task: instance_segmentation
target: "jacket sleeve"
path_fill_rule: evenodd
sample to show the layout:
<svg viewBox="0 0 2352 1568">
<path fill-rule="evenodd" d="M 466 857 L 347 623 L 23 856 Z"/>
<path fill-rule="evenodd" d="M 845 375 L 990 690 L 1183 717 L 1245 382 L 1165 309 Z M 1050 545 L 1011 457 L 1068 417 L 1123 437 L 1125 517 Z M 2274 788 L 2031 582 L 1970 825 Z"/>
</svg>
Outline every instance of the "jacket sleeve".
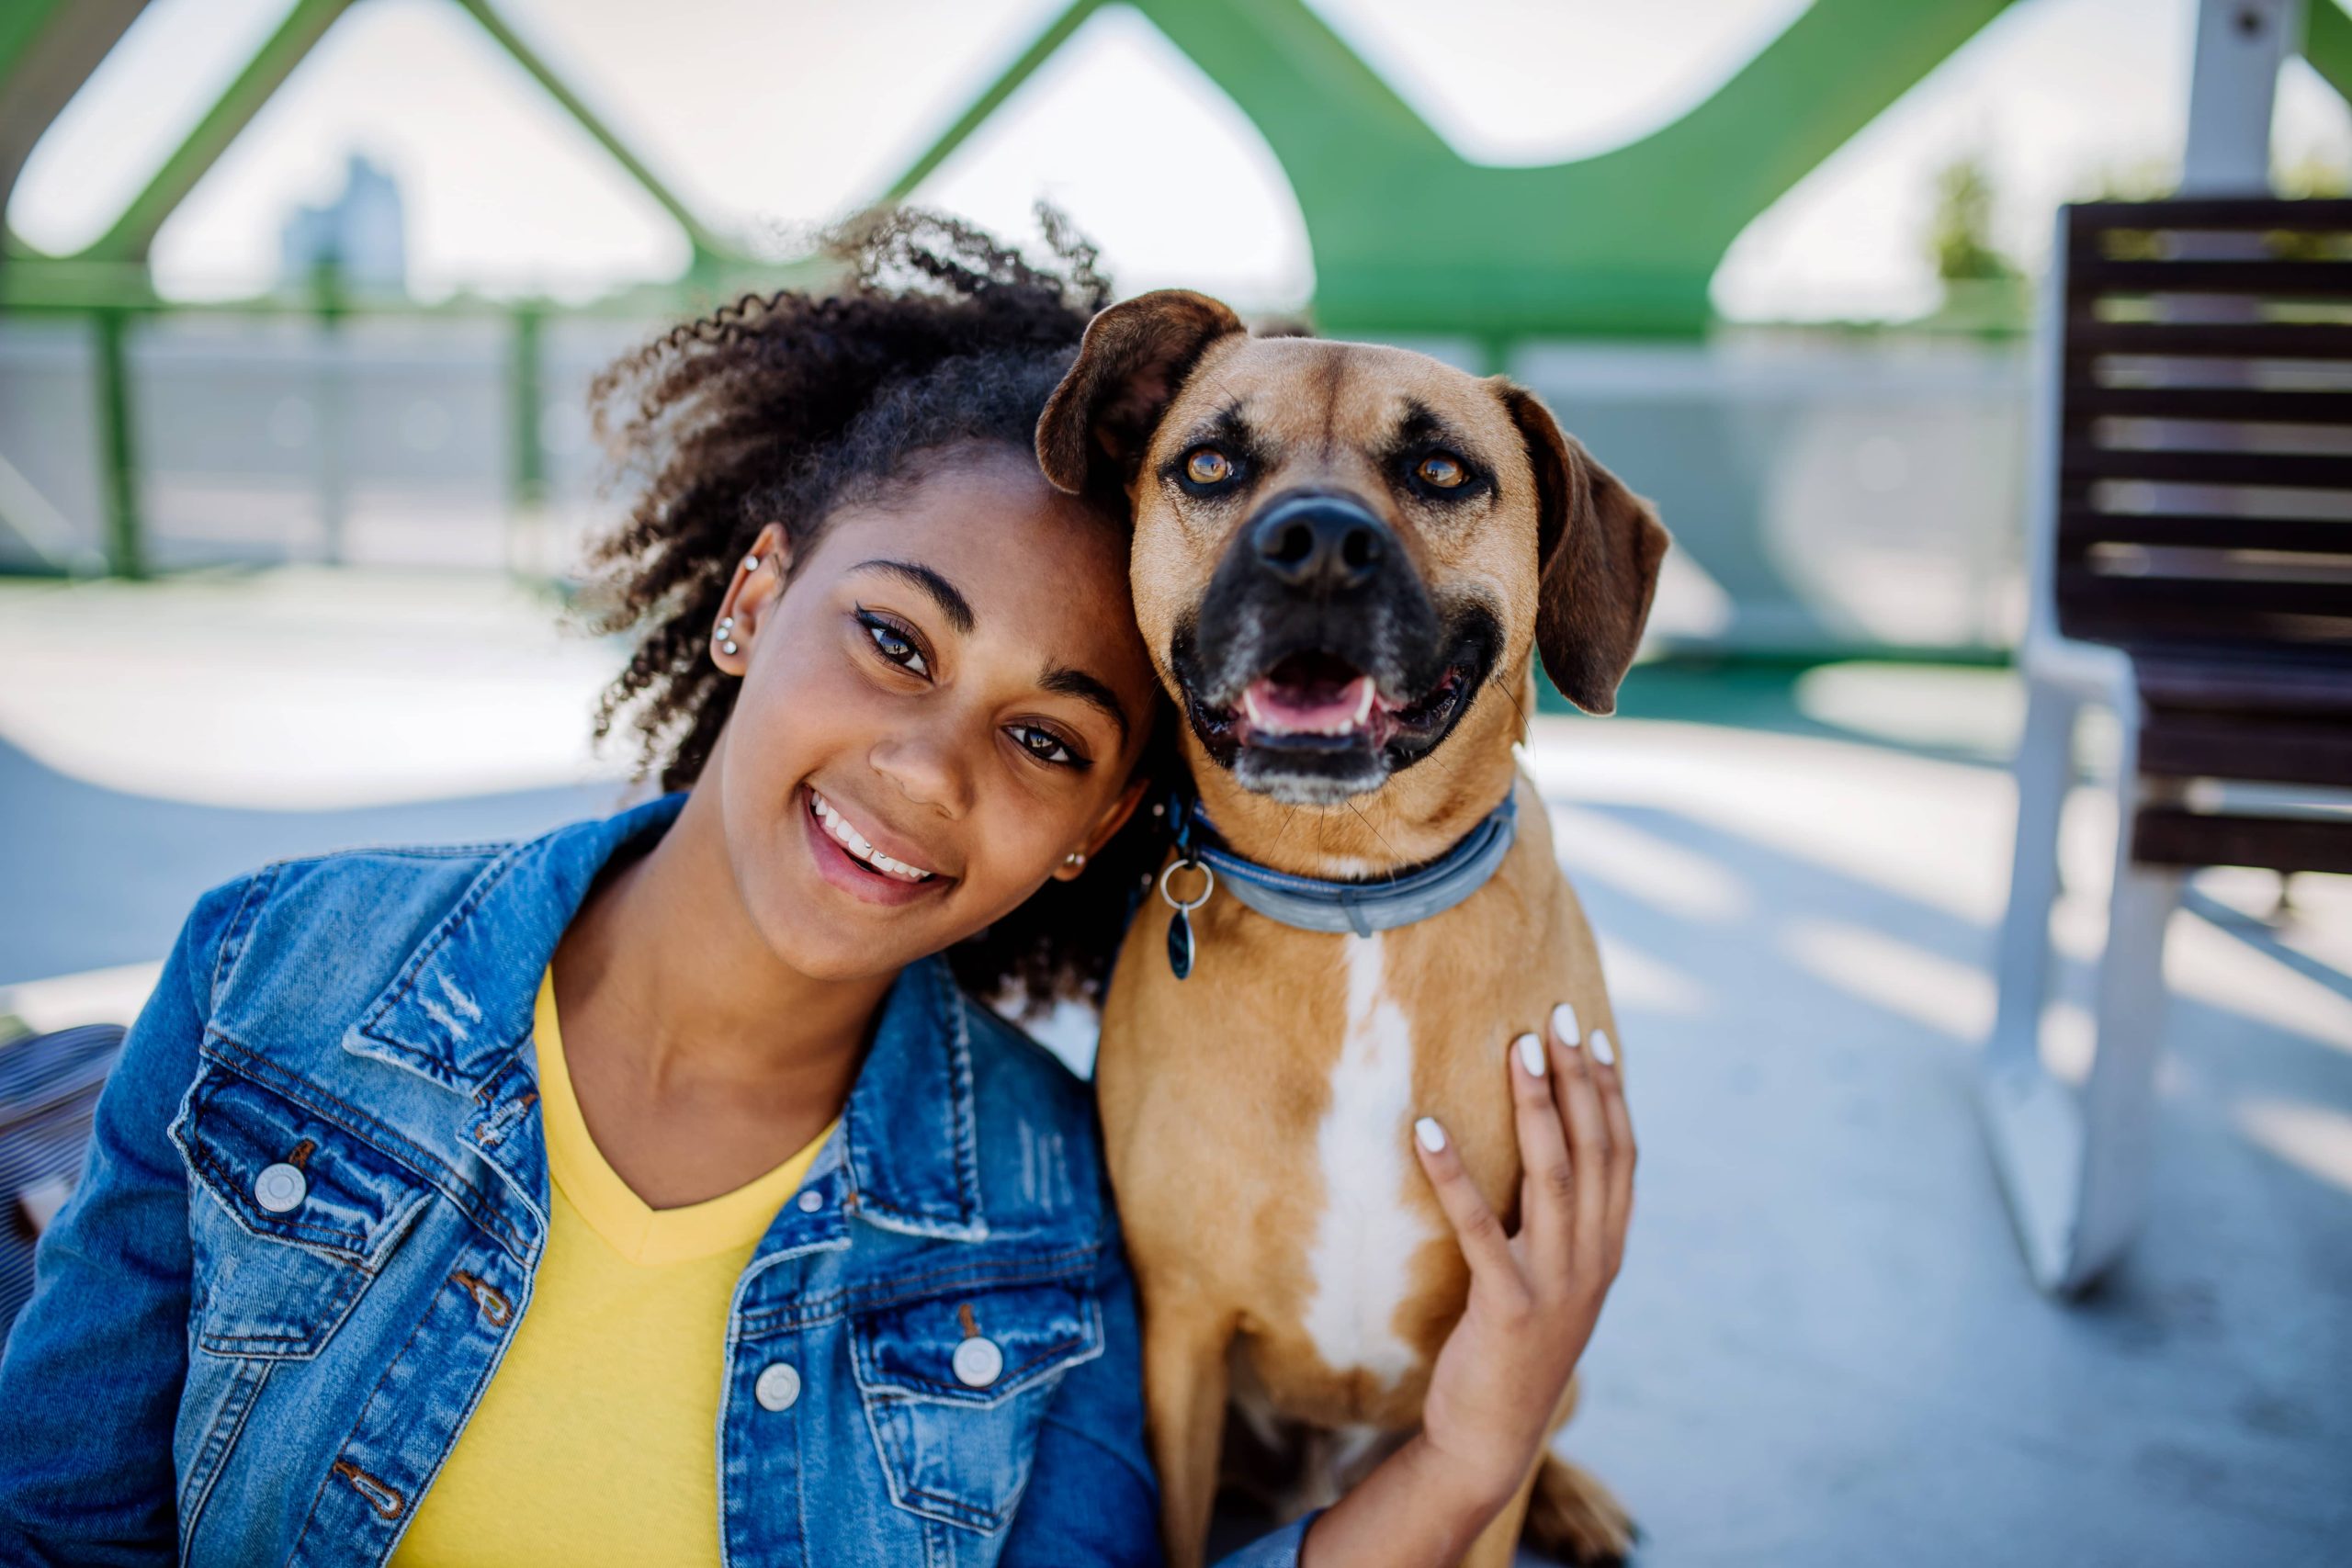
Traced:
<svg viewBox="0 0 2352 1568">
<path fill-rule="evenodd" d="M 1146 1442 L 1138 1318 L 1132 1279 L 1114 1225 L 1094 1285 L 1103 1321 L 1104 1353 L 1066 1375 L 1044 1420 L 1029 1482 L 1001 1560 L 1002 1567 L 1159 1568 L 1164 1560 L 1159 1534 L 1159 1495 Z M 1220 1560 L 1216 1568 L 1295 1568 L 1310 1516 L 1269 1534 Z"/>
<path fill-rule="evenodd" d="M 176 1551 L 173 1433 L 187 1368 L 191 1268 L 187 1168 L 166 1134 L 194 1077 L 213 972 L 245 886 L 240 883 L 206 896 L 184 928 L 97 1102 L 91 1143 L 76 1190 L 36 1249 L 34 1293 L 7 1337 L 0 1375 L 0 1562 L 86 1565 L 173 1562 Z"/>
</svg>

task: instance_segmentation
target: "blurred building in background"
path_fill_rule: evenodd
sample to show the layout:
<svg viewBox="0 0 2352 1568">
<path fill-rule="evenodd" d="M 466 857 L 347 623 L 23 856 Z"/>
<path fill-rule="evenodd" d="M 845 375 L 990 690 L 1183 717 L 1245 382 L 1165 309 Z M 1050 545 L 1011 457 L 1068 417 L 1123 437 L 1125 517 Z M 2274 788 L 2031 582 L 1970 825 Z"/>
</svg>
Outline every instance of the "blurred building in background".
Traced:
<svg viewBox="0 0 2352 1568">
<path fill-rule="evenodd" d="M 337 276 L 345 287 L 363 292 L 397 294 L 406 283 L 405 232 L 401 195 L 394 177 L 365 155 L 354 152 L 347 161 L 345 183 L 340 194 L 329 204 L 299 206 L 281 228 L 280 288 L 297 290 L 309 288 L 322 270 Z"/>
</svg>

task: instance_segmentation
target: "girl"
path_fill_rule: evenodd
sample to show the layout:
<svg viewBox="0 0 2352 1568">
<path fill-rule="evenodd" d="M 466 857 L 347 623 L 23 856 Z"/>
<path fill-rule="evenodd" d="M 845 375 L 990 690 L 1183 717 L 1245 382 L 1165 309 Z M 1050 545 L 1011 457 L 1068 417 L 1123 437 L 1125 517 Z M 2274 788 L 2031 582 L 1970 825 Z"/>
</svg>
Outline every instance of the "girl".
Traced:
<svg viewBox="0 0 2352 1568">
<path fill-rule="evenodd" d="M 1040 271 L 956 224 L 904 216 L 870 224 L 844 246 L 854 275 L 838 296 L 753 299 L 659 340 L 599 384 L 603 423 L 641 487 L 628 524 L 601 547 L 608 619 L 639 639 L 601 718 L 631 717 L 670 795 L 522 845 L 348 853 L 268 867 L 199 901 L 104 1094 L 84 1183 L 40 1251 L 40 1285 L 0 1363 L 0 1559 L 16 1561 L 480 1564 L 1129 1563 L 1158 1558 L 1131 1295 L 1081 1084 L 963 989 L 1038 999 L 1100 984 L 1134 888 L 1162 852 L 1136 803 L 1149 778 L 1159 698 L 1128 606 L 1123 514 L 1054 492 L 1030 457 L 1033 423 L 1106 289 L 1085 251 L 1053 233 L 1066 273 Z M 1332 1510 L 1247 1548 L 1240 1562 L 1442 1562 L 1459 1551 L 1526 1472 L 1616 1267 L 1633 1148 L 1612 1073 L 1558 1045 L 1512 1066 L 1531 1183 L 1509 1248 L 1448 1149 L 1416 1148 L 1478 1266 L 1469 1311 L 1438 1366 L 1426 1431 Z"/>
</svg>

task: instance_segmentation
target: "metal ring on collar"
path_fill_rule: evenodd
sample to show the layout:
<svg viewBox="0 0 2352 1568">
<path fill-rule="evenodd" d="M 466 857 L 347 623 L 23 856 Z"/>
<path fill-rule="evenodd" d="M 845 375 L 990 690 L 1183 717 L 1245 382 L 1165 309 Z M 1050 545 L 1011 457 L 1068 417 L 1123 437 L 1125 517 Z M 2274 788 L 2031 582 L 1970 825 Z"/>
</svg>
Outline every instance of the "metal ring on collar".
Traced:
<svg viewBox="0 0 2352 1568">
<path fill-rule="evenodd" d="M 1159 895 L 1175 910 L 1187 914 L 1204 905 L 1215 890 L 1216 875 L 1212 868 L 1201 860 L 1185 857 L 1172 862 L 1163 869 L 1159 880 Z M 1170 893 L 1170 877 L 1180 869 L 1198 870 L 1204 878 L 1204 886 L 1197 897 L 1188 901 L 1181 901 Z"/>
</svg>

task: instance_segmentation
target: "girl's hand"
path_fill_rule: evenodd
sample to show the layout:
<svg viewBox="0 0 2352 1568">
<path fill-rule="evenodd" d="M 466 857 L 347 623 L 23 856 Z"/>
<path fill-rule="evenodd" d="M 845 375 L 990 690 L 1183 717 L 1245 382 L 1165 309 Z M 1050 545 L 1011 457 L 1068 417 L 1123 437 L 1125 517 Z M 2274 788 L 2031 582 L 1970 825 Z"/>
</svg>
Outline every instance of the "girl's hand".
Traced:
<svg viewBox="0 0 2352 1568">
<path fill-rule="evenodd" d="M 1416 1151 L 1471 1269 L 1467 1308 L 1439 1353 L 1426 1397 L 1422 1430 L 1309 1529 L 1301 1560 L 1309 1565 L 1451 1563 L 1514 1494 L 1538 1458 L 1621 1262 L 1630 1213 L 1636 1149 L 1611 1043 L 1600 1030 L 1580 1043 L 1572 1009 L 1555 1010 L 1548 1041 L 1524 1035 L 1507 1051 L 1522 1170 L 1517 1233 L 1507 1233 L 1467 1174 L 1444 1130 L 1426 1117 L 1415 1125 Z"/>
<path fill-rule="evenodd" d="M 1621 1264 L 1630 1212 L 1636 1149 L 1611 1041 L 1597 1030 L 1588 1048 L 1577 1042 L 1573 1010 L 1554 1011 L 1549 1042 L 1524 1035 L 1508 1052 L 1522 1173 L 1517 1234 L 1509 1235 L 1464 1170 L 1456 1149 L 1430 1119 L 1417 1123 L 1417 1151 L 1470 1266 L 1471 1282 L 1466 1310 L 1440 1352 L 1424 1404 L 1423 1437 L 1432 1452 L 1475 1495 L 1482 1488 L 1499 1506 L 1518 1488 L 1544 1441 Z"/>
</svg>

